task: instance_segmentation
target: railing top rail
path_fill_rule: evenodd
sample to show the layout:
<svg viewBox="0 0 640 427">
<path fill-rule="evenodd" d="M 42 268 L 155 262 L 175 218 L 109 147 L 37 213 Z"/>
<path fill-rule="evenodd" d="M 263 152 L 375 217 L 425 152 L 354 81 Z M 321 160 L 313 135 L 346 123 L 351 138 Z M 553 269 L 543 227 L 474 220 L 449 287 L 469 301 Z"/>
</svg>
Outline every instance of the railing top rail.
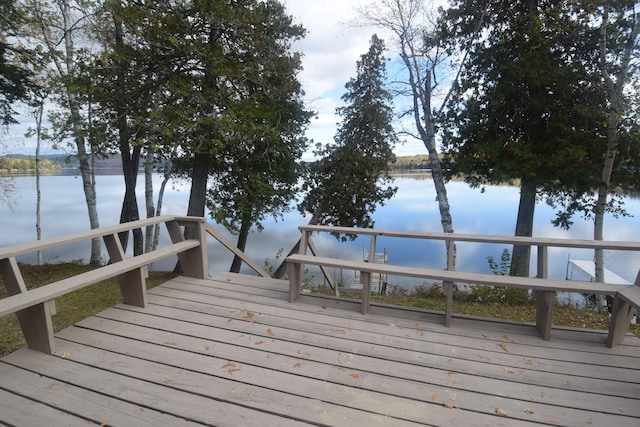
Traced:
<svg viewBox="0 0 640 427">
<path fill-rule="evenodd" d="M 357 235 L 368 235 L 419 239 L 467 242 L 506 244 L 526 244 L 536 246 L 563 247 L 591 249 L 601 249 L 624 250 L 640 251 L 640 242 L 626 241 L 602 241 L 578 239 L 569 239 L 538 237 L 506 236 L 435 232 L 424 232 L 361 228 L 327 226 L 317 225 L 303 225 L 298 227 L 300 231 L 339 233 Z"/>
<path fill-rule="evenodd" d="M 95 238 L 118 233 L 174 220 L 178 221 L 199 223 L 205 221 L 205 218 L 196 217 L 164 215 L 159 216 L 100 228 L 61 236 L 53 237 L 33 242 L 27 242 L 0 248 L 0 259 L 12 257 L 45 249 L 74 243 Z"/>
</svg>

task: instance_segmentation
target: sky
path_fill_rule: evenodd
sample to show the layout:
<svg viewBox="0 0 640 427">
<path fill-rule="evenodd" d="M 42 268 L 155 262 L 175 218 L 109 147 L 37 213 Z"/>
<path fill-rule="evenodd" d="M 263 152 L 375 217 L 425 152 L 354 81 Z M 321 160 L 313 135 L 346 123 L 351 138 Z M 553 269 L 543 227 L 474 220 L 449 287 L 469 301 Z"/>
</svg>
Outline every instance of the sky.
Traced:
<svg viewBox="0 0 640 427">
<path fill-rule="evenodd" d="M 289 15 L 293 16 L 295 23 L 300 24 L 307 30 L 307 36 L 294 44 L 293 49 L 303 53 L 303 71 L 298 75 L 304 89 L 307 108 L 318 114 L 313 118 L 305 136 L 317 142 L 325 143 L 333 141 L 340 117 L 335 114 L 336 108 L 342 105 L 341 97 L 345 91 L 345 85 L 349 79 L 356 76 L 356 61 L 368 51 L 370 38 L 375 33 L 385 39 L 379 28 L 356 26 L 358 5 L 366 4 L 366 0 L 323 0 L 319 1 L 299 0 L 282 0 Z M 7 152 L 29 154 L 35 152 L 35 140 L 23 137 L 29 127 L 35 127 L 35 122 L 24 107 L 18 107 L 20 124 L 9 127 L 8 133 L 3 132 L 0 137 L 7 147 Z M 409 141 L 398 145 L 394 151 L 398 155 L 426 154 L 426 150 L 420 141 Z M 310 149 L 303 157 L 306 161 L 314 157 Z M 52 149 L 44 147 L 41 152 L 45 154 L 56 153 Z M 387 47 L 392 45 L 391 40 L 386 40 Z M 393 57 L 393 53 L 389 51 L 389 56 Z"/>
</svg>

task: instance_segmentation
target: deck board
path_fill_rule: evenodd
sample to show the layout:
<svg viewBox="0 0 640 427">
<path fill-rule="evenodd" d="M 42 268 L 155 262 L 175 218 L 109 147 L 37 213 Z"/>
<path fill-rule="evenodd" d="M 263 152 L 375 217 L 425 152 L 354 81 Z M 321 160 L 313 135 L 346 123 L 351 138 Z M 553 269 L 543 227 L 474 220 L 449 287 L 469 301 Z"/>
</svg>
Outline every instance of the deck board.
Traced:
<svg viewBox="0 0 640 427">
<path fill-rule="evenodd" d="M 605 345 L 606 332 L 555 328 L 552 341 L 541 340 L 533 325 L 458 316 L 450 329 L 443 326 L 441 313 L 372 304 L 371 312 L 362 316 L 358 302 L 303 294 L 293 305 L 287 302 L 288 283 L 281 281 L 226 273 L 207 281 L 180 277 L 150 290 L 146 309 L 119 304 L 56 334 L 56 354 L 48 356 L 24 348 L 0 360 L 0 424 L 36 425 L 40 419 L 54 420 L 56 425 L 108 424 L 113 425 L 332 425 L 357 426 L 448 425 L 601 425 L 636 426 L 640 424 L 640 347 L 638 338 L 629 335 L 621 345 L 609 350 Z"/>
</svg>

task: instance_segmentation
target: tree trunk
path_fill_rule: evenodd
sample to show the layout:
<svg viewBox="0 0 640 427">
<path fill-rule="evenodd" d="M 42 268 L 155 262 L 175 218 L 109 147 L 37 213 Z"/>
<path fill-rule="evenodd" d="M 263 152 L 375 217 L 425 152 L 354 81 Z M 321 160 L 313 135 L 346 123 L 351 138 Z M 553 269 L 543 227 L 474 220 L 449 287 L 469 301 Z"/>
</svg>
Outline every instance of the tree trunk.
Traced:
<svg viewBox="0 0 640 427">
<path fill-rule="evenodd" d="M 172 160 L 168 159 L 162 182 L 159 190 L 157 206 L 155 215 L 160 217 L 162 210 L 163 199 L 164 195 L 166 186 L 171 176 L 172 166 Z M 160 228 L 160 224 L 156 224 L 154 227 L 152 250 L 156 249 L 158 245 L 159 236 Z"/>
<path fill-rule="evenodd" d="M 211 158 L 209 154 L 205 153 L 196 153 L 194 157 L 191 178 L 191 187 L 187 215 L 190 216 L 205 217 L 205 212 L 207 187 Z M 193 238 L 198 237 L 193 234 L 195 230 L 186 229 L 187 238 Z"/>
<path fill-rule="evenodd" d="M 41 240 L 41 198 L 40 175 L 40 157 L 41 141 L 42 123 L 44 107 L 43 103 L 40 103 L 35 113 L 36 127 L 36 149 L 35 153 L 36 173 L 36 227 L 37 240 Z M 42 250 L 37 250 L 37 265 L 42 265 Z"/>
<path fill-rule="evenodd" d="M 153 174 L 154 156 L 152 148 L 146 148 L 145 167 L 145 196 L 146 214 L 147 218 L 151 218 L 155 216 L 155 209 L 153 195 Z M 153 247 L 154 226 L 147 226 L 145 232 L 145 253 L 151 251 Z"/>
<path fill-rule="evenodd" d="M 128 150 L 121 146 L 121 155 L 124 179 L 125 181 L 125 193 L 123 201 L 120 219 L 120 223 L 124 223 L 139 220 L 139 211 L 137 202 L 136 191 L 137 179 L 140 157 L 140 152 L 141 148 L 137 145 L 130 154 Z M 138 228 L 133 230 L 134 244 L 133 250 L 135 255 L 139 255 L 143 253 L 143 235 L 142 230 Z M 128 242 L 128 232 L 124 232 L 119 235 L 123 248 L 126 250 Z M 126 144 L 128 148 L 128 138 Z"/>
<path fill-rule="evenodd" d="M 533 234 L 533 225 L 537 190 L 535 184 L 527 179 L 523 179 L 521 185 L 519 206 L 515 232 L 515 236 L 520 236 L 531 237 Z M 513 245 L 510 274 L 514 276 L 528 277 L 530 273 L 530 265 L 531 245 Z"/>
<path fill-rule="evenodd" d="M 237 247 L 240 251 L 244 252 L 245 251 L 249 233 L 251 225 L 250 216 L 249 214 L 245 214 L 243 219 L 241 225 L 240 231 L 238 236 Z M 242 260 L 238 255 L 234 255 L 233 261 L 229 272 L 235 273 L 239 273 L 242 264 Z"/>
<path fill-rule="evenodd" d="M 92 178 L 91 170 L 85 143 L 84 132 L 81 121 L 80 107 L 75 92 L 67 85 L 66 92 L 71 119 L 73 126 L 74 141 L 76 146 L 80 172 L 89 216 L 91 230 L 99 227 L 95 187 L 95 183 Z M 75 53 L 71 27 L 71 8 L 69 0 L 65 0 L 60 4 L 63 20 L 65 51 L 65 64 L 66 74 L 61 65 L 58 63 L 58 69 L 61 77 L 68 77 L 75 66 Z M 90 260 L 90 264 L 99 264 L 101 261 L 101 243 L 99 238 L 92 239 Z M 55 45 L 50 47 L 50 40 L 47 44 L 51 53 L 55 52 Z"/>
</svg>

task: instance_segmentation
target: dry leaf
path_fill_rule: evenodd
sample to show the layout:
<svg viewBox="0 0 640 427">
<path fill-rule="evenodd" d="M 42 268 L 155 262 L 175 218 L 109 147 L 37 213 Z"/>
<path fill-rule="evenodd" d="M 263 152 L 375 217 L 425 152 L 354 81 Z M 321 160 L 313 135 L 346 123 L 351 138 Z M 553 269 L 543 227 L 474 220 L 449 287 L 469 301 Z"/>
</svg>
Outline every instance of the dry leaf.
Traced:
<svg viewBox="0 0 640 427">
<path fill-rule="evenodd" d="M 109 424 L 109 420 L 107 419 L 105 419 L 101 424 L 101 426 L 107 426 Z"/>
<path fill-rule="evenodd" d="M 532 366 L 533 364 L 534 363 L 530 360 L 528 358 L 525 362 L 528 366 Z"/>
<path fill-rule="evenodd" d="M 509 368 L 503 367 L 503 369 L 506 373 L 513 374 L 514 374 L 514 371 L 513 370 Z"/>
<path fill-rule="evenodd" d="M 163 343 L 166 345 L 170 345 L 174 346 L 178 344 L 176 342 L 172 342 L 171 341 Z"/>
<path fill-rule="evenodd" d="M 140 407 L 139 410 L 141 412 L 145 412 L 145 409 L 142 407 Z"/>
<path fill-rule="evenodd" d="M 352 328 L 350 327 L 346 329 L 349 331 L 347 332 L 352 332 Z"/>
<path fill-rule="evenodd" d="M 238 368 L 231 368 L 225 371 L 226 372 L 230 375 L 234 374 L 233 373 L 233 372 L 240 371 L 240 369 Z"/>
<path fill-rule="evenodd" d="M 273 336 L 275 335 L 270 327 L 266 332 L 270 335 Z"/>
<path fill-rule="evenodd" d="M 447 408 L 450 409 L 456 408 L 455 407 L 453 404 L 445 402 L 443 405 Z"/>
<path fill-rule="evenodd" d="M 205 350 L 209 351 L 207 350 L 209 350 L 209 346 L 205 346 Z"/>
<path fill-rule="evenodd" d="M 432 400 L 436 401 L 438 399 L 438 395 L 437 393 L 433 393 L 431 396 Z"/>
<path fill-rule="evenodd" d="M 528 408 L 524 408 L 523 411 L 527 414 L 534 414 L 534 411 Z"/>
<path fill-rule="evenodd" d="M 394 323 L 390 323 L 389 326 L 396 327 L 396 324 Z"/>
<path fill-rule="evenodd" d="M 497 407 L 495 411 L 496 413 L 497 414 L 501 416 L 507 416 L 507 412 L 502 409 L 498 408 Z"/>
<path fill-rule="evenodd" d="M 559 425 L 560 423 L 560 422 L 554 419 L 549 419 L 548 421 L 549 423 Z"/>
<path fill-rule="evenodd" d="M 455 375 L 455 373 L 450 371 L 446 371 L 445 373 L 444 371 L 444 375 L 447 375 L 448 377 L 452 377 L 450 376 Z"/>
<path fill-rule="evenodd" d="M 50 386 L 54 387 L 59 386 L 62 384 L 59 382 L 52 382 Z"/>
<path fill-rule="evenodd" d="M 292 366 L 295 368 L 300 368 L 301 366 L 301 364 L 300 363 L 296 363 Z"/>
<path fill-rule="evenodd" d="M 518 371 L 521 375 L 525 375 L 526 373 L 526 371 L 524 370 L 520 370 Z"/>
<path fill-rule="evenodd" d="M 69 352 L 65 352 L 59 357 L 63 358 L 67 358 L 71 355 L 70 354 Z"/>
<path fill-rule="evenodd" d="M 264 341 L 258 341 L 254 342 L 254 345 L 260 345 L 264 343 Z"/>
<path fill-rule="evenodd" d="M 236 365 L 230 362 L 228 363 L 227 363 L 220 368 L 223 369 L 230 367 L 235 367 Z"/>
<path fill-rule="evenodd" d="M 506 352 L 510 352 L 509 351 L 506 345 L 504 344 L 498 344 L 499 347 Z"/>
<path fill-rule="evenodd" d="M 353 373 L 349 375 L 351 376 L 351 377 L 355 379 L 359 378 L 359 374 L 357 373 Z"/>
<path fill-rule="evenodd" d="M 228 323 L 232 322 L 234 320 L 232 319 L 228 319 L 227 322 Z"/>
<path fill-rule="evenodd" d="M 504 334 L 506 335 L 503 335 L 503 338 L 508 341 L 513 342 L 508 335 Z"/>
</svg>

